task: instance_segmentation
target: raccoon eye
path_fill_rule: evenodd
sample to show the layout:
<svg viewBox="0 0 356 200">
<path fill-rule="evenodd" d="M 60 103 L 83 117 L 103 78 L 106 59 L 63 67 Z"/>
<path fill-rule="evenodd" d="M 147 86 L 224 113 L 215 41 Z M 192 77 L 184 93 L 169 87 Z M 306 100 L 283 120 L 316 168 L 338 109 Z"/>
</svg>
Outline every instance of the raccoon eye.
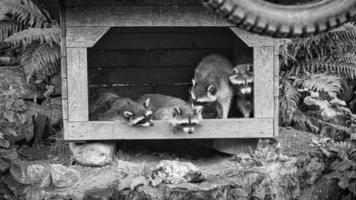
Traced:
<svg viewBox="0 0 356 200">
<path fill-rule="evenodd" d="M 212 85 L 210 85 L 207 90 L 211 95 L 215 95 L 217 91 L 215 87 Z"/>
</svg>

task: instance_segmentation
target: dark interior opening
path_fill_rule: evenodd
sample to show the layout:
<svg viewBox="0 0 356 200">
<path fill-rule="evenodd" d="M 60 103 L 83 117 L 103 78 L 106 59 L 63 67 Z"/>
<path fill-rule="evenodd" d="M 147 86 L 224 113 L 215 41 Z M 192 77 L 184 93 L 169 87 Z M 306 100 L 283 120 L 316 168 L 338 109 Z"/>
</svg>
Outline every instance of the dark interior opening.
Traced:
<svg viewBox="0 0 356 200">
<path fill-rule="evenodd" d="M 227 27 L 116 27 L 110 29 L 93 47 L 88 49 L 89 96 L 95 95 L 100 92 L 107 91 L 113 91 L 122 96 L 129 97 L 135 99 L 144 94 L 151 93 L 157 93 L 169 95 L 183 99 L 188 100 L 191 81 L 194 75 L 194 70 L 201 58 L 207 55 L 214 53 L 220 54 L 226 57 L 234 64 L 253 63 L 253 51 Z"/>
</svg>

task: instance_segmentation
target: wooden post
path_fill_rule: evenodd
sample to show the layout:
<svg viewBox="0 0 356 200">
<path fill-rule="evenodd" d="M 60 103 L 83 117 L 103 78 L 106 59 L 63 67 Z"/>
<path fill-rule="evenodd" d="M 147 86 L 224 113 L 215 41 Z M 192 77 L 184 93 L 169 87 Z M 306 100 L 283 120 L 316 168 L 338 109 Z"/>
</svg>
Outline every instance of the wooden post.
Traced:
<svg viewBox="0 0 356 200">
<path fill-rule="evenodd" d="M 278 40 L 275 40 L 274 45 L 274 137 L 277 137 L 279 133 L 279 70 L 280 66 L 279 59 L 279 45 L 280 45 Z"/>
<path fill-rule="evenodd" d="M 59 0 L 60 8 L 60 28 L 61 34 L 60 32 L 61 42 L 61 72 L 62 100 L 62 106 L 63 124 L 63 128 L 64 132 L 68 131 L 68 98 L 67 77 L 67 66 L 66 45 L 66 37 L 65 16 L 65 0 Z"/>
</svg>

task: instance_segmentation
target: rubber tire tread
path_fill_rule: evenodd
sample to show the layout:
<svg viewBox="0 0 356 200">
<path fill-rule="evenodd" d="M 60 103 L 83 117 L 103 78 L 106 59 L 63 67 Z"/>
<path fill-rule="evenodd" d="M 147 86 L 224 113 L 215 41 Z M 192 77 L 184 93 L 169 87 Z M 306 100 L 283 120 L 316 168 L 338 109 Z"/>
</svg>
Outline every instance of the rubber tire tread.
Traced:
<svg viewBox="0 0 356 200">
<path fill-rule="evenodd" d="M 356 0 L 325 0 L 321 2 L 310 3 L 303 5 L 293 5 L 291 6 L 274 4 L 260 0 L 202 0 L 203 4 L 236 26 L 261 35 L 266 35 L 279 38 L 303 37 L 325 32 L 331 29 L 339 26 L 348 21 L 356 15 Z"/>
</svg>

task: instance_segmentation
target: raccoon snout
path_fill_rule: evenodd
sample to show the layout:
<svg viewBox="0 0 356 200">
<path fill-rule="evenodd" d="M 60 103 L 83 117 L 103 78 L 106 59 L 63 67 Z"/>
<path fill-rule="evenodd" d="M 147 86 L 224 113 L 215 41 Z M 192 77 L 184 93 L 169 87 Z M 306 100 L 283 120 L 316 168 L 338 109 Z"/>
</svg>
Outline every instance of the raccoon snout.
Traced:
<svg viewBox="0 0 356 200">
<path fill-rule="evenodd" d="M 194 128 L 192 127 L 185 127 L 184 126 L 183 131 L 189 134 L 192 134 L 194 132 Z"/>
<path fill-rule="evenodd" d="M 152 126 L 150 127 L 154 126 L 153 122 L 151 121 L 149 121 L 149 126 Z"/>
</svg>

